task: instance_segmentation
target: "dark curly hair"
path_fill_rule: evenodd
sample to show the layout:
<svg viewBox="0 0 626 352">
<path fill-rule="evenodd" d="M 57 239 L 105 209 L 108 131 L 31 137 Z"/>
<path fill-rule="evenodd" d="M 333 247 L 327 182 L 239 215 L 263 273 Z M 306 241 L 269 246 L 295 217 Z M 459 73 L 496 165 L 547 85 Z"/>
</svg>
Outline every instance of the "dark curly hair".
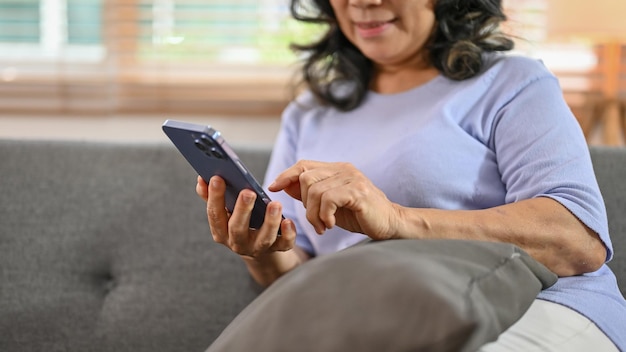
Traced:
<svg viewBox="0 0 626 352">
<path fill-rule="evenodd" d="M 366 57 L 346 38 L 339 28 L 334 12 L 328 0 L 291 0 L 290 10 L 294 19 L 308 23 L 325 24 L 329 27 L 327 31 L 318 41 L 308 44 L 292 44 L 291 48 L 303 54 L 302 81 L 318 99 L 322 103 L 344 111 L 349 111 L 359 106 L 368 91 L 372 75 L 373 63 Z M 507 20 L 502 8 L 501 0 L 434 0 L 436 25 L 427 44 L 430 62 L 446 77 L 456 80 L 463 80 L 475 76 L 483 68 L 483 54 L 487 52 L 512 50 L 514 42 L 499 30 L 500 23 Z"/>
</svg>

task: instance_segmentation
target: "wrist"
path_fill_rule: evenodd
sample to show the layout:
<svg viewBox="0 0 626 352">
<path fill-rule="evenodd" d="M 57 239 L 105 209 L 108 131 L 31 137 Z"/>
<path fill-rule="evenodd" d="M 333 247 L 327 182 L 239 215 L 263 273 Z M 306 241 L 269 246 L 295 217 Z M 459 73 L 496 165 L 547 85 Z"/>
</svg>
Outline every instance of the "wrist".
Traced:
<svg viewBox="0 0 626 352">
<path fill-rule="evenodd" d="M 394 203 L 395 218 L 394 216 L 395 222 L 393 228 L 391 239 L 417 239 L 424 238 L 424 235 L 429 227 L 427 220 L 422 215 L 419 208 L 414 208 L 404 207 Z"/>
<path fill-rule="evenodd" d="M 256 281 L 263 286 L 267 287 L 282 275 L 293 269 L 301 263 L 301 260 L 293 248 L 283 252 L 267 252 L 255 257 L 240 255 L 240 256 L 246 265 L 248 270 L 254 279 Z"/>
</svg>

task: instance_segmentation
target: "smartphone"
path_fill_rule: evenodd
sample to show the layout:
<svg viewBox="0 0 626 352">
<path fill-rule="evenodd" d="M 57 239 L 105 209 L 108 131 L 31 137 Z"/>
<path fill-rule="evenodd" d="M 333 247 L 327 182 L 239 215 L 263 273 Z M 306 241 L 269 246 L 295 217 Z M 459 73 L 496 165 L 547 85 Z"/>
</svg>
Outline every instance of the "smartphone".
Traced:
<svg viewBox="0 0 626 352">
<path fill-rule="evenodd" d="M 263 223 L 265 215 L 266 207 L 270 200 L 259 183 L 244 165 L 234 151 L 226 142 L 219 132 L 210 126 L 201 125 L 167 119 L 162 126 L 164 132 L 197 173 L 208 183 L 211 176 L 218 175 L 223 178 L 226 184 L 225 204 L 228 211 L 232 212 L 240 190 L 247 189 L 253 190 L 257 195 L 250 221 L 250 228 L 259 229 Z"/>
</svg>

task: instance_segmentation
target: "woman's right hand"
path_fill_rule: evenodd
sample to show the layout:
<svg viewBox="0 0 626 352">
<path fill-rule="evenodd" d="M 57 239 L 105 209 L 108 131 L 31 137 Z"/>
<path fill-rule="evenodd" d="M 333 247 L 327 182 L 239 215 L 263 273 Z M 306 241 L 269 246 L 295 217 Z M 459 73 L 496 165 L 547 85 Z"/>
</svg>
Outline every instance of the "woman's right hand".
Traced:
<svg viewBox="0 0 626 352">
<path fill-rule="evenodd" d="M 211 233 L 215 242 L 223 244 L 237 254 L 258 259 L 270 253 L 281 251 L 287 251 L 294 248 L 296 232 L 292 221 L 281 217 L 282 207 L 279 202 L 270 202 L 267 207 L 264 223 L 260 229 L 249 229 L 249 221 L 256 197 L 255 191 L 247 190 L 241 190 L 232 213 L 227 212 L 225 205 L 225 197 L 226 185 L 224 180 L 218 176 L 213 176 L 207 184 L 203 178 L 198 176 L 196 191 L 199 196 L 207 202 L 207 215 Z M 281 237 L 277 235 L 280 228 Z"/>
</svg>

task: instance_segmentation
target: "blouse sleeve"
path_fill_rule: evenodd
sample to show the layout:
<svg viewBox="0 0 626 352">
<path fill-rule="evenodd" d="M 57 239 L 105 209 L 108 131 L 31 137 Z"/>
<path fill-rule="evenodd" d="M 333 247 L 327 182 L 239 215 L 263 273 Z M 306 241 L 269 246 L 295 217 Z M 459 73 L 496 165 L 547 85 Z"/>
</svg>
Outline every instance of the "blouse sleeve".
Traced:
<svg viewBox="0 0 626 352">
<path fill-rule="evenodd" d="M 519 89 L 511 93 L 499 110 L 494 122 L 491 144 L 495 151 L 502 179 L 507 188 L 506 199 L 507 203 L 535 197 L 549 197 L 561 203 L 580 220 L 599 235 L 607 249 L 607 260 L 611 259 L 613 252 L 608 230 L 608 223 L 604 202 L 593 169 L 588 146 L 577 121 L 562 97 L 562 91 L 556 78 L 550 74 L 530 80 Z"/>
</svg>

